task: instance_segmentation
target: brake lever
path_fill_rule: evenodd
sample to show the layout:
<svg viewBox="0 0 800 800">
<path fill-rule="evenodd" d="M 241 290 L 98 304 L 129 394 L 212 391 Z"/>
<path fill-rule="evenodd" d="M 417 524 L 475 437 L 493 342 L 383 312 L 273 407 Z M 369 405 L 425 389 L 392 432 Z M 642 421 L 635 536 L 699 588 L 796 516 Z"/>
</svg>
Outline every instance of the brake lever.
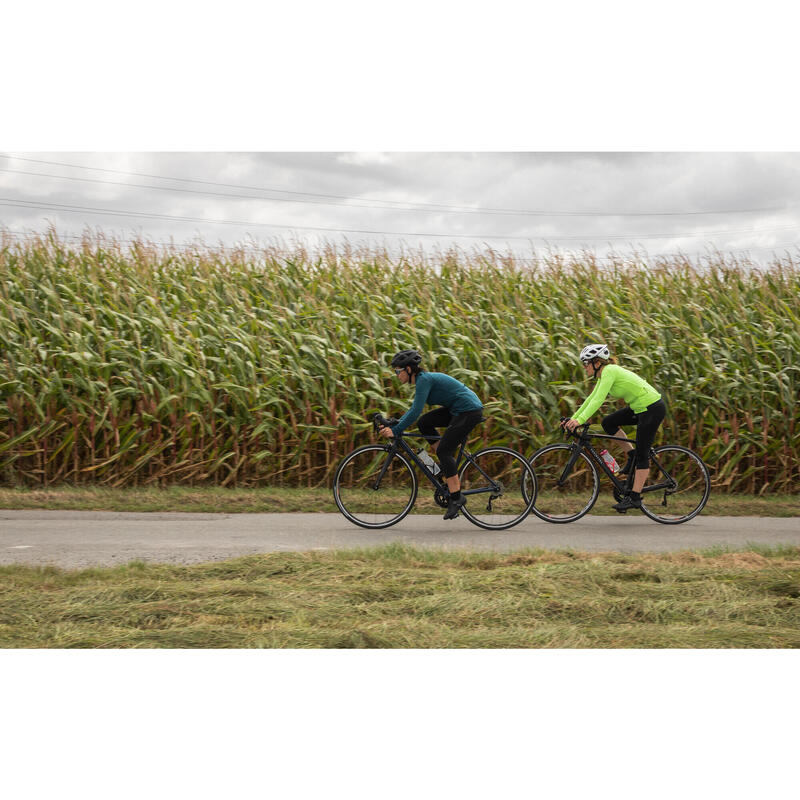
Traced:
<svg viewBox="0 0 800 800">
<path fill-rule="evenodd" d="M 398 422 L 398 420 L 394 418 L 385 418 L 379 413 L 375 413 L 372 418 L 374 432 L 378 433 L 381 427 L 390 427 Z"/>
<path fill-rule="evenodd" d="M 585 423 L 576 427 L 573 431 L 568 430 L 564 425 L 565 422 L 571 418 L 567 417 L 561 417 L 559 426 L 561 431 L 569 437 L 580 438 L 580 434 L 575 432 L 581 428 L 588 428 L 589 423 Z"/>
</svg>

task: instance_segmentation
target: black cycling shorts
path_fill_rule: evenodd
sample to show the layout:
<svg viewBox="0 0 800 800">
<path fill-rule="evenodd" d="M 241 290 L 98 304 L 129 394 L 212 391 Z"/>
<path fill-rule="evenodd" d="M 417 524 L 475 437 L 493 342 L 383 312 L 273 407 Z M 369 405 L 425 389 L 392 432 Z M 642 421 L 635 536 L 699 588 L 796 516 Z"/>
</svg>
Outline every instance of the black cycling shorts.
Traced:
<svg viewBox="0 0 800 800">
<path fill-rule="evenodd" d="M 637 414 L 628 406 L 611 413 L 602 420 L 602 427 L 607 434 L 614 435 L 621 427 L 636 425 L 635 465 L 637 469 L 649 468 L 649 451 L 653 444 L 658 429 L 666 415 L 666 407 L 664 401 L 660 399 L 649 406 L 642 412 Z"/>
</svg>

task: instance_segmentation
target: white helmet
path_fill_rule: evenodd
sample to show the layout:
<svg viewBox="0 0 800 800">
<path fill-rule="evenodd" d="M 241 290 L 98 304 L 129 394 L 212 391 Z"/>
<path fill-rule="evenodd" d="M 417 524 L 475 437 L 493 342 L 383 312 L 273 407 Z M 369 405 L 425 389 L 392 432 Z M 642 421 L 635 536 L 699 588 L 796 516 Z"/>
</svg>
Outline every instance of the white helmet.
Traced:
<svg viewBox="0 0 800 800">
<path fill-rule="evenodd" d="M 609 359 L 610 353 L 606 344 L 590 344 L 583 348 L 580 354 L 580 360 L 584 363 L 592 360 L 596 358 Z"/>
</svg>

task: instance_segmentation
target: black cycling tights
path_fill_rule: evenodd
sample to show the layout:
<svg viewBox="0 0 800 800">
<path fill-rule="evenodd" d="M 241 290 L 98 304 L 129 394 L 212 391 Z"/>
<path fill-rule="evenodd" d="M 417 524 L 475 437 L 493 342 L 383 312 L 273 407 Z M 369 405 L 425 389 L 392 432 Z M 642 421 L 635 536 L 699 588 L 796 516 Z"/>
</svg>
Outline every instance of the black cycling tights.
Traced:
<svg viewBox="0 0 800 800">
<path fill-rule="evenodd" d="M 467 438 L 472 429 L 483 419 L 482 410 L 469 411 L 453 416 L 446 407 L 440 407 L 421 416 L 418 421 L 419 430 L 427 437 L 437 437 L 437 428 L 447 426 L 437 446 L 436 454 L 442 468 L 442 472 L 445 478 L 453 477 L 457 471 L 454 455 L 456 450 Z"/>
</svg>

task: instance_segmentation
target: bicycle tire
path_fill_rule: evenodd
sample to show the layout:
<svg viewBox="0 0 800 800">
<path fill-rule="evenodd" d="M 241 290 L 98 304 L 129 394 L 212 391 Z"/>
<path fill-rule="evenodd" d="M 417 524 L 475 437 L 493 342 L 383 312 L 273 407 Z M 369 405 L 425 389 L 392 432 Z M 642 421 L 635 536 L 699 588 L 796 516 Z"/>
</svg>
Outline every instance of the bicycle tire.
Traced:
<svg viewBox="0 0 800 800">
<path fill-rule="evenodd" d="M 646 483 L 642 495 L 642 512 L 650 519 L 663 524 L 681 524 L 695 518 L 706 505 L 711 489 L 710 472 L 700 456 L 688 448 L 678 445 L 662 445 L 652 451 L 662 464 L 669 464 L 668 468 L 671 475 L 677 480 L 678 484 L 675 491 L 665 491 L 662 496 L 660 491 L 648 493 Z M 649 494 L 663 497 L 663 504 L 667 504 L 667 498 L 673 498 L 671 502 L 672 514 L 657 511 L 658 506 L 653 502 L 649 504 L 645 501 Z M 688 461 L 693 467 L 681 467 L 681 455 L 688 456 Z M 670 505 L 661 505 L 666 509 Z M 682 480 L 684 488 L 680 489 Z"/>
<path fill-rule="evenodd" d="M 375 489 L 369 485 L 350 487 L 344 487 L 345 472 L 356 459 L 372 451 L 377 457 L 380 451 L 387 454 L 393 449 L 387 445 L 370 444 L 356 449 L 344 457 L 338 466 L 333 481 L 333 493 L 336 504 L 340 511 L 348 520 L 361 527 L 371 529 L 380 529 L 389 527 L 401 521 L 412 509 L 417 497 L 418 487 L 416 472 L 403 454 L 395 451 L 392 461 L 402 464 L 410 477 L 411 487 L 408 499 L 403 501 L 404 505 L 400 512 L 386 519 L 376 519 L 393 513 L 376 510 L 392 500 L 388 496 L 388 490 L 379 498 Z M 357 481 L 366 476 L 349 477 L 349 482 Z M 348 501 L 348 494 L 352 491 L 353 501 Z M 376 518 L 371 520 L 363 518 L 370 515 Z M 345 499 L 341 498 L 344 489 Z M 387 486 L 387 490 L 395 487 Z M 394 481 L 398 480 L 391 476 Z"/>
<path fill-rule="evenodd" d="M 599 495 L 600 483 L 597 467 L 583 449 L 578 453 L 578 461 L 573 465 L 570 475 L 577 478 L 581 473 L 575 469 L 580 462 L 582 470 L 587 468 L 591 483 L 590 489 L 580 490 L 556 485 L 574 452 L 574 445 L 565 443 L 556 443 L 541 448 L 534 453 L 529 460 L 537 480 L 537 496 L 531 512 L 540 519 L 549 523 L 560 524 L 573 522 L 585 516 L 593 507 Z M 569 498 L 571 494 L 581 498 L 587 491 L 588 503 L 578 499 L 578 511 L 564 511 L 571 502 Z"/>
<path fill-rule="evenodd" d="M 473 463 L 482 461 L 485 466 L 480 467 L 490 475 L 490 478 L 503 487 L 503 491 L 496 495 L 487 493 L 468 496 L 468 504 L 461 508 L 461 512 L 472 524 L 487 530 L 505 530 L 515 526 L 528 517 L 536 498 L 536 477 L 524 455 L 510 448 L 499 446 L 488 447 L 469 455 L 472 461 L 465 461 L 458 473 L 463 491 L 470 489 L 473 480 L 477 481 L 484 487 L 486 480 Z M 479 502 L 482 504 L 482 498 L 489 494 L 491 500 L 487 501 L 487 514 L 480 515 L 476 511 Z M 504 477 L 492 478 L 492 474 L 497 471 L 498 466 L 503 465 L 501 472 Z M 519 466 L 520 474 L 516 474 L 516 469 Z M 510 458 L 512 463 L 503 463 Z M 470 476 L 470 472 L 475 474 L 475 479 Z M 497 461 L 489 466 L 493 458 Z M 472 510 L 469 508 L 469 503 L 472 503 Z"/>
</svg>

